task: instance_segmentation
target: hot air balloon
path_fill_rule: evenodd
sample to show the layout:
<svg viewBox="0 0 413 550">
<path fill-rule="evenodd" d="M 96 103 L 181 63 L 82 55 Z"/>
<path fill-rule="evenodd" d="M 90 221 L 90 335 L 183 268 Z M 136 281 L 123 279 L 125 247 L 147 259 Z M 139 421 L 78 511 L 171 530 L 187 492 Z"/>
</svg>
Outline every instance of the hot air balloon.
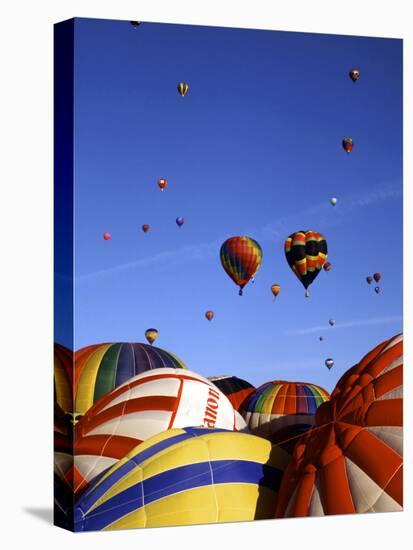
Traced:
<svg viewBox="0 0 413 550">
<path fill-rule="evenodd" d="M 373 281 L 373 277 L 371 276 L 367 276 L 366 279 L 367 283 L 370 285 L 372 282 Z"/>
<path fill-rule="evenodd" d="M 205 316 L 209 322 L 210 321 L 214 318 L 214 312 L 211 310 L 209 310 L 205 312 Z"/>
<path fill-rule="evenodd" d="M 379 286 L 376 286 L 374 290 L 375 290 L 376 294 L 379 294 L 381 290 Z"/>
<path fill-rule="evenodd" d="M 275 299 L 278 295 L 280 291 L 281 287 L 279 284 L 273 284 L 271 287 L 271 291 L 274 297 L 274 302 L 275 300 Z"/>
<path fill-rule="evenodd" d="M 180 95 L 183 97 L 185 96 L 189 88 L 189 86 L 187 83 L 183 82 L 179 82 L 177 86 L 177 89 Z"/>
<path fill-rule="evenodd" d="M 332 197 L 330 200 L 331 205 L 335 206 L 337 203 L 337 199 L 336 197 Z"/>
<path fill-rule="evenodd" d="M 75 383 L 74 410 L 83 415 L 89 408 L 107 393 L 125 383 L 131 378 L 141 373 L 165 368 L 186 369 L 185 364 L 177 357 L 171 353 L 160 348 L 143 343 L 108 343 L 93 345 L 79 349 L 75 354 Z"/>
<path fill-rule="evenodd" d="M 368 353 L 362 360 L 343 375 L 332 393 L 330 401 L 320 406 L 316 414 L 315 429 L 304 435 L 295 448 L 290 462 L 284 474 L 277 502 L 276 517 L 295 517 L 358 513 L 403 511 L 403 341 L 400 335 L 384 342 Z"/>
<path fill-rule="evenodd" d="M 348 152 L 348 154 L 352 151 L 353 147 L 353 139 L 351 138 L 344 138 L 342 142 L 343 147 L 347 154 Z"/>
<path fill-rule="evenodd" d="M 323 268 L 325 272 L 331 271 L 330 270 L 332 266 L 331 262 L 327 262 L 325 263 Z"/>
<path fill-rule="evenodd" d="M 167 182 L 166 179 L 160 178 L 157 183 L 159 188 L 160 188 L 162 192 L 167 186 Z"/>
<path fill-rule="evenodd" d="M 69 414 L 73 412 L 73 376 L 74 354 L 65 346 L 55 343 L 54 346 L 54 402 L 64 414 Z"/>
<path fill-rule="evenodd" d="M 334 365 L 334 360 L 330 358 L 329 358 L 325 360 L 325 364 L 328 369 L 331 370 L 331 369 Z"/>
<path fill-rule="evenodd" d="M 252 435 L 222 430 L 212 430 L 195 427 L 186 427 L 166 431 L 149 439 L 143 444 L 135 448 L 105 473 L 104 478 L 96 480 L 76 503 L 74 511 L 74 531 L 113 530 L 144 527 L 154 527 L 254 520 L 274 516 L 278 490 L 289 456 L 283 449 L 271 446 L 269 442 Z"/>
<path fill-rule="evenodd" d="M 377 272 L 375 273 L 374 273 L 373 277 L 376 282 L 379 282 L 380 281 L 382 276 L 381 277 L 381 273 Z"/>
<path fill-rule="evenodd" d="M 324 339 L 323 335 L 322 337 L 321 335 L 319 338 L 320 341 L 323 341 Z"/>
<path fill-rule="evenodd" d="M 285 242 L 285 253 L 288 264 L 303 285 L 306 290 L 306 297 L 309 296 L 308 288 L 317 276 L 324 265 L 327 258 L 327 243 L 322 234 L 312 231 L 299 231 L 290 235 Z"/>
<path fill-rule="evenodd" d="M 259 244 L 251 238 L 243 236 L 244 237 L 232 237 L 226 240 L 221 247 L 220 252 L 220 257 L 223 268 L 229 276 L 240 289 L 238 294 L 242 296 L 244 287 L 256 274 L 261 264 L 262 258 L 262 250 Z"/>
<path fill-rule="evenodd" d="M 316 410 L 323 402 L 329 399 L 329 393 L 319 386 L 310 383 L 281 381 L 276 380 L 265 383 L 258 388 L 248 399 L 243 408 L 242 414 L 251 433 L 267 439 L 290 450 L 295 444 L 300 435 L 311 427 L 314 423 Z"/>
<path fill-rule="evenodd" d="M 143 232 L 145 233 L 149 231 L 150 227 L 151 226 L 147 224 L 143 224 L 142 227 Z"/>
<path fill-rule="evenodd" d="M 130 21 L 130 24 L 134 27 L 136 28 L 137 27 L 142 23 L 139 21 Z"/>
<path fill-rule="evenodd" d="M 244 402 L 248 399 L 251 394 L 255 392 L 256 388 L 246 381 L 235 376 L 227 375 L 208 377 L 209 380 L 215 385 L 225 394 L 232 404 L 235 410 L 240 411 L 242 410 Z"/>
<path fill-rule="evenodd" d="M 109 232 L 105 232 L 103 235 L 103 239 L 106 241 L 110 240 L 111 238 L 111 234 Z"/>
<path fill-rule="evenodd" d="M 184 218 L 182 217 L 177 217 L 176 220 L 176 225 L 177 223 L 178 227 L 181 227 L 184 223 Z"/>
<path fill-rule="evenodd" d="M 334 326 L 336 322 L 334 319 L 330 319 L 329 322 L 330 326 Z"/>
<path fill-rule="evenodd" d="M 152 345 L 154 341 L 158 338 L 158 330 L 154 328 L 150 328 L 145 331 L 145 337 L 150 344 Z"/>
<path fill-rule="evenodd" d="M 349 75 L 352 81 L 355 82 L 359 79 L 360 73 L 361 72 L 357 69 L 352 69 L 349 71 Z"/>
<path fill-rule="evenodd" d="M 228 398 L 209 380 L 195 373 L 185 369 L 161 368 L 141 373 L 103 396 L 91 407 L 75 426 L 74 466 L 76 470 L 74 477 L 77 481 L 75 487 L 76 493 L 80 493 L 97 475 L 123 457 L 131 450 L 151 437 L 168 429 L 190 426 L 201 426 L 214 429 L 245 430 L 246 426 L 244 420 L 234 409 Z"/>
</svg>

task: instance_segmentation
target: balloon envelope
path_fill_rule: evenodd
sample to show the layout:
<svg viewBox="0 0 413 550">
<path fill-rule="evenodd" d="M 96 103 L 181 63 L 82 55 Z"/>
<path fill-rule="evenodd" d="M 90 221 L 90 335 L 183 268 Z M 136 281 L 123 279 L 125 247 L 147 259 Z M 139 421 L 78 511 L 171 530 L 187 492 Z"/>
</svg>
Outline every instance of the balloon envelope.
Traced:
<svg viewBox="0 0 413 550">
<path fill-rule="evenodd" d="M 177 217 L 176 219 L 176 223 L 180 228 L 184 223 L 184 218 L 182 217 Z"/>
<path fill-rule="evenodd" d="M 261 264 L 262 258 L 262 250 L 260 245 L 253 239 L 249 237 L 244 236 L 242 237 L 232 237 L 226 240 L 221 247 L 220 254 L 221 264 L 228 275 L 240 289 L 239 294 L 242 295 L 242 290 L 245 286 L 256 274 Z"/>
<path fill-rule="evenodd" d="M 367 283 L 370 284 L 372 283 L 373 279 L 373 277 L 371 276 L 367 276 L 366 279 Z"/>
<path fill-rule="evenodd" d="M 306 290 L 307 290 L 309 285 L 313 282 L 323 267 L 327 258 L 327 243 L 322 234 L 314 231 L 299 231 L 290 235 L 286 240 L 284 245 L 286 258 L 289 265 Z"/>
<path fill-rule="evenodd" d="M 274 297 L 278 296 L 279 292 L 280 292 L 281 286 L 278 284 L 273 284 L 271 287 L 271 291 L 274 296 Z"/>
<path fill-rule="evenodd" d="M 334 360 L 330 358 L 329 358 L 325 360 L 325 364 L 328 369 L 331 370 L 331 369 L 334 365 Z"/>
<path fill-rule="evenodd" d="M 104 240 L 108 241 L 109 240 L 111 239 L 111 234 L 109 232 L 105 232 L 103 235 Z"/>
<path fill-rule="evenodd" d="M 337 204 L 337 198 L 334 197 L 330 199 L 331 206 L 332 204 L 333 206 Z"/>
<path fill-rule="evenodd" d="M 142 227 L 143 232 L 145 232 L 145 233 L 149 231 L 150 227 L 148 224 L 143 224 Z"/>
<path fill-rule="evenodd" d="M 178 91 L 181 96 L 184 97 L 186 94 L 189 88 L 189 86 L 187 83 L 183 82 L 179 82 L 177 86 Z"/>
<path fill-rule="evenodd" d="M 212 310 L 208 310 L 205 314 L 205 316 L 209 322 L 210 321 L 214 318 L 214 312 Z"/>
<path fill-rule="evenodd" d="M 221 390 L 228 398 L 236 411 L 241 411 L 245 402 L 251 394 L 255 392 L 256 388 L 248 382 L 236 376 L 226 375 L 217 376 L 209 377 L 209 380 Z"/>
<path fill-rule="evenodd" d="M 353 147 L 353 139 L 351 138 L 344 138 L 342 142 L 343 147 L 346 152 L 346 153 L 350 153 L 352 151 Z"/>
<path fill-rule="evenodd" d="M 380 281 L 382 276 L 381 277 L 381 273 L 377 272 L 375 273 L 374 273 L 373 277 L 376 282 L 379 282 Z"/>
<path fill-rule="evenodd" d="M 326 262 L 324 265 L 323 269 L 327 272 L 331 270 L 332 266 L 331 262 Z"/>
<path fill-rule="evenodd" d="M 359 79 L 360 75 L 360 71 L 357 69 L 352 69 L 349 71 L 349 75 L 352 81 L 355 82 Z"/>
<path fill-rule="evenodd" d="M 167 180 L 162 178 L 158 180 L 158 187 L 163 191 L 167 186 Z"/>
<path fill-rule="evenodd" d="M 151 344 L 157 339 L 159 334 L 157 329 L 155 328 L 150 328 L 145 331 L 145 337 L 150 344 Z"/>
</svg>

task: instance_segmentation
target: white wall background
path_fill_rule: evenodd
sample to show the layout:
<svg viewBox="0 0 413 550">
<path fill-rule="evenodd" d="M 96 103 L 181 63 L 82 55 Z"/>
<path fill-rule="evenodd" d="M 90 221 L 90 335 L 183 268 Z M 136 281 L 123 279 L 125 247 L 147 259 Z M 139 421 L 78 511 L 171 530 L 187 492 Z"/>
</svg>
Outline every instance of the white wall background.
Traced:
<svg viewBox="0 0 413 550">
<path fill-rule="evenodd" d="M 178 548 L 268 547 L 358 549 L 411 548 L 413 513 L 411 401 L 412 384 L 411 321 L 412 316 L 411 265 L 409 233 L 412 229 L 412 63 L 413 26 L 409 20 L 412 3 L 407 0 L 384 1 L 380 0 L 253 0 L 197 0 L 70 0 L 15 1 L 2 4 L 0 22 L 1 61 L 0 68 L 0 356 L 0 507 L 0 539 L 5 548 L 84 549 L 98 546 L 103 549 L 124 545 Z M 403 514 L 373 515 L 261 522 L 74 535 L 51 526 L 52 476 L 52 191 L 52 23 L 74 16 L 153 21 L 403 38 L 405 51 L 405 330 L 406 431 L 405 510 Z"/>
</svg>

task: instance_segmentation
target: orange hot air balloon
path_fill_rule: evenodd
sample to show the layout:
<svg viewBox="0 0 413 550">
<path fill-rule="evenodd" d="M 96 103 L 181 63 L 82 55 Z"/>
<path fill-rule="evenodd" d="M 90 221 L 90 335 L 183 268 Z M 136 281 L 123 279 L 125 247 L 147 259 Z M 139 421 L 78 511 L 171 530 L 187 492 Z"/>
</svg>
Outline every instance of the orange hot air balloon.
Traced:
<svg viewBox="0 0 413 550">
<path fill-rule="evenodd" d="M 349 75 L 352 81 L 355 82 L 359 79 L 360 75 L 360 73 L 359 69 L 354 68 L 349 71 Z"/>
<path fill-rule="evenodd" d="M 278 284 L 273 284 L 271 287 L 271 291 L 274 297 L 274 300 L 272 301 L 275 301 L 275 299 L 278 295 L 281 289 L 281 286 Z"/>
<path fill-rule="evenodd" d="M 167 186 L 167 180 L 162 178 L 158 180 L 158 186 L 161 190 L 162 192 Z"/>
<path fill-rule="evenodd" d="M 205 316 L 209 322 L 210 321 L 214 318 L 214 312 L 212 310 L 208 310 L 205 314 Z"/>
<path fill-rule="evenodd" d="M 342 145 L 347 154 L 351 153 L 354 143 L 353 145 L 353 140 L 351 137 L 347 137 L 342 140 Z"/>
<path fill-rule="evenodd" d="M 150 227 L 151 226 L 147 224 L 143 224 L 142 227 L 143 232 L 145 233 L 149 231 Z"/>
</svg>

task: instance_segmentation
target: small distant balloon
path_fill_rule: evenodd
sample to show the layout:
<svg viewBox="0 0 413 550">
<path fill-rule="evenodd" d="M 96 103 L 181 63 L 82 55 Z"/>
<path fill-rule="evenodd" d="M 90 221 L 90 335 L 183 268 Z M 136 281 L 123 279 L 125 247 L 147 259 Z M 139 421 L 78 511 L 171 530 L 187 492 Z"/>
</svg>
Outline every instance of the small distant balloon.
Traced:
<svg viewBox="0 0 413 550">
<path fill-rule="evenodd" d="M 130 23 L 133 27 L 137 27 L 142 23 L 139 21 L 130 21 Z"/>
<path fill-rule="evenodd" d="M 334 326 L 336 322 L 334 319 L 330 319 L 329 322 L 330 326 Z"/>
<path fill-rule="evenodd" d="M 176 220 L 176 225 L 177 223 L 178 227 L 181 227 L 184 223 L 184 218 L 182 217 L 177 217 Z"/>
<path fill-rule="evenodd" d="M 324 271 L 329 272 L 332 267 L 332 266 L 331 262 L 326 262 L 323 267 Z"/>
<path fill-rule="evenodd" d="M 158 180 L 158 186 L 161 190 L 162 192 L 167 186 L 167 180 L 162 178 Z"/>
<path fill-rule="evenodd" d="M 376 294 L 378 294 L 382 291 L 381 290 L 379 286 L 376 286 L 374 290 L 375 290 Z"/>
<path fill-rule="evenodd" d="M 366 279 L 367 283 L 370 285 L 372 282 L 373 281 L 373 277 L 371 276 L 367 276 Z"/>
<path fill-rule="evenodd" d="M 189 87 L 189 86 L 187 83 L 183 82 L 179 82 L 177 86 L 178 91 L 181 96 L 184 97 L 188 91 Z"/>
<path fill-rule="evenodd" d="M 107 241 L 111 239 L 111 234 L 109 232 L 105 232 L 103 235 L 104 240 Z"/>
<path fill-rule="evenodd" d="M 275 299 L 278 295 L 281 289 L 281 286 L 278 284 L 273 284 L 271 287 L 271 291 L 274 297 L 274 302 L 275 300 Z"/>
<path fill-rule="evenodd" d="M 342 142 L 342 145 L 347 154 L 351 153 L 351 152 L 353 148 L 353 139 L 349 137 L 345 138 L 344 138 Z"/>
<path fill-rule="evenodd" d="M 323 335 L 322 337 L 321 335 L 319 338 L 320 341 L 323 341 L 324 339 Z"/>
<path fill-rule="evenodd" d="M 211 321 L 214 317 L 214 312 L 212 310 L 208 310 L 207 312 L 206 310 L 205 316 L 208 321 Z"/>
<path fill-rule="evenodd" d="M 150 328 L 145 331 L 145 337 L 150 344 L 152 345 L 154 341 L 158 338 L 158 330 L 154 328 Z"/>
<path fill-rule="evenodd" d="M 143 224 L 142 227 L 143 232 L 145 233 L 149 231 L 150 227 L 151 226 L 147 224 Z"/>
<path fill-rule="evenodd" d="M 335 206 L 337 203 L 337 199 L 336 197 L 332 197 L 330 200 L 331 205 Z"/>
<path fill-rule="evenodd" d="M 352 81 L 355 82 L 359 79 L 360 75 L 360 73 L 359 69 L 354 68 L 356 69 L 352 69 L 349 71 L 349 75 Z"/>
<path fill-rule="evenodd" d="M 381 277 L 381 273 L 377 272 L 375 273 L 374 273 L 373 277 L 376 282 L 379 282 L 380 281 L 382 276 Z"/>
<path fill-rule="evenodd" d="M 330 358 L 329 358 L 325 360 L 325 364 L 328 369 L 330 370 L 334 365 L 334 360 Z"/>
</svg>

